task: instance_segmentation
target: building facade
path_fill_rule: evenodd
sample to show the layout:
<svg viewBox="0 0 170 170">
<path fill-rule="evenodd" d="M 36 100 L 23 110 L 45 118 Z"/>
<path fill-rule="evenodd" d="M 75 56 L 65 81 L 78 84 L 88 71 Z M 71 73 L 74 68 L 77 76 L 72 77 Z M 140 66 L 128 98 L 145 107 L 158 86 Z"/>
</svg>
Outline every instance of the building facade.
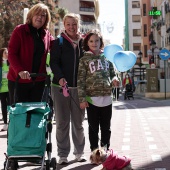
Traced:
<svg viewBox="0 0 170 170">
<path fill-rule="evenodd" d="M 97 20 L 99 13 L 99 1 L 97 0 L 71 0 L 67 1 L 63 0 L 59 0 L 58 2 L 58 6 L 62 8 L 65 8 L 69 11 L 67 12 L 79 14 L 81 18 L 81 29 L 80 31 L 85 34 L 86 33 L 90 30 L 94 28 L 96 28 L 100 29 L 99 24 L 98 26 Z M 63 27 L 61 21 L 60 23 L 60 30 Z"/>
<path fill-rule="evenodd" d="M 166 68 L 164 68 L 164 63 L 161 59 L 159 55 L 160 50 L 164 48 L 170 50 L 170 0 L 125 0 L 125 38 L 124 42 L 125 50 L 133 51 L 138 58 L 137 62 L 135 66 L 137 68 L 146 68 L 150 68 L 152 63 L 154 63 L 154 67 L 158 68 L 158 78 L 164 78 L 164 74 L 166 70 L 166 78 L 170 78 L 169 64 L 169 60 L 167 60 Z M 139 73 L 137 73 L 137 79 L 139 79 Z M 141 78 L 145 80 L 145 75 Z M 142 69 L 143 73 L 144 69 Z"/>
<path fill-rule="evenodd" d="M 166 78 L 169 82 L 170 76 L 170 60 L 163 61 L 160 57 L 160 50 L 165 49 L 170 50 L 170 0 L 125 0 L 125 14 L 128 16 L 125 16 L 125 38 L 124 42 L 125 42 L 124 46 L 127 47 L 126 49 L 134 52 L 138 58 L 137 62 L 134 67 L 131 71 L 133 72 L 136 77 L 135 78 L 139 80 L 141 78 L 146 80 L 146 73 L 145 68 L 154 68 L 158 70 L 158 77 L 159 83 Z M 140 77 L 139 72 L 135 72 L 135 68 L 142 71 L 142 77 Z"/>
</svg>

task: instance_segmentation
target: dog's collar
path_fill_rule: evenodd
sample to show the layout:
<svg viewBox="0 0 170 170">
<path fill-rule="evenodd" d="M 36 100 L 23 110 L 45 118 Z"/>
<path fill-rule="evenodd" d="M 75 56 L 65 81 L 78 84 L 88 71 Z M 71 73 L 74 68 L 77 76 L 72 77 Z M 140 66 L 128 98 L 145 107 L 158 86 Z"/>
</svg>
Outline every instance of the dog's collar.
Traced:
<svg viewBox="0 0 170 170">
<path fill-rule="evenodd" d="M 110 156 L 110 152 L 106 152 L 106 153 L 103 158 L 103 162 Z"/>
</svg>

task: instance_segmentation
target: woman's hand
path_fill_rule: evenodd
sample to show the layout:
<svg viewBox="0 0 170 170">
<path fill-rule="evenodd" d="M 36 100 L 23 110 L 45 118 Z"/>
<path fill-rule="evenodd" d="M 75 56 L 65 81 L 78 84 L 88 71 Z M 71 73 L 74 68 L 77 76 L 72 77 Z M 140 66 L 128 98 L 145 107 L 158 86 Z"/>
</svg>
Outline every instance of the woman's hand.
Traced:
<svg viewBox="0 0 170 170">
<path fill-rule="evenodd" d="M 21 79 L 29 79 L 30 80 L 31 79 L 30 75 L 28 71 L 22 71 L 18 73 Z"/>
<path fill-rule="evenodd" d="M 86 109 L 84 108 L 89 107 L 88 102 L 83 102 L 81 103 L 80 104 L 80 108 L 82 109 Z"/>
<path fill-rule="evenodd" d="M 60 86 L 64 86 L 66 81 L 64 78 L 62 78 L 59 80 L 59 84 Z"/>
</svg>

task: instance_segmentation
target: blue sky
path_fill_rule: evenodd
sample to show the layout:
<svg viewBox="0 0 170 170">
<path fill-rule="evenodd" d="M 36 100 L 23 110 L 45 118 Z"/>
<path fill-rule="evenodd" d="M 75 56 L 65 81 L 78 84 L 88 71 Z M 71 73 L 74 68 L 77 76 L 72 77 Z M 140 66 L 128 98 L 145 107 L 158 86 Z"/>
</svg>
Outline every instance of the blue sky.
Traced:
<svg viewBox="0 0 170 170">
<path fill-rule="evenodd" d="M 99 0 L 100 6 L 100 15 L 98 21 L 101 25 L 102 33 L 105 39 L 110 39 L 111 43 L 118 44 L 118 45 L 122 45 L 123 34 L 124 24 L 125 26 L 124 11 L 124 0 Z M 111 30 L 110 28 L 110 34 L 108 31 L 108 26 L 114 27 L 113 31 L 111 33 Z"/>
</svg>

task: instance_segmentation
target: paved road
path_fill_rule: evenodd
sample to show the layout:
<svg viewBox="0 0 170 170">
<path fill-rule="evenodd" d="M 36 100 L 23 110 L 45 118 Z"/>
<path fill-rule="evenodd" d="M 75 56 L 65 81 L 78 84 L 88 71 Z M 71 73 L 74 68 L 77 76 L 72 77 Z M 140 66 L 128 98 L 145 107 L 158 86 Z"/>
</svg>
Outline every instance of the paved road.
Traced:
<svg viewBox="0 0 170 170">
<path fill-rule="evenodd" d="M 169 143 L 170 135 L 170 100 L 147 100 L 144 98 L 139 98 L 135 96 L 135 100 L 126 100 L 124 101 L 122 95 L 119 101 L 114 101 L 113 106 L 112 129 L 111 143 L 111 147 L 121 155 L 125 155 L 129 156 L 132 160 L 132 164 L 134 169 L 141 170 L 170 170 L 170 141 Z M 73 145 L 69 158 L 70 163 L 66 166 L 57 165 L 57 170 L 97 170 L 101 169 L 101 165 L 97 166 L 91 165 L 89 161 L 83 163 L 79 163 L 74 161 L 73 150 Z M 5 158 L 3 154 L 6 150 L 6 132 L 0 132 L 0 170 L 3 169 L 3 163 Z M 87 120 L 85 120 L 84 123 L 86 139 L 85 152 L 86 157 L 89 158 L 90 152 L 88 138 L 88 131 Z M 53 142 L 53 148 L 52 157 L 57 157 L 57 149 L 55 139 L 55 120 L 53 126 L 52 138 Z M 25 166 L 25 164 L 20 164 L 20 170 L 36 170 L 41 169 L 38 167 L 33 167 Z M 2 121 L 0 121 L 0 130 L 2 127 Z"/>
</svg>

